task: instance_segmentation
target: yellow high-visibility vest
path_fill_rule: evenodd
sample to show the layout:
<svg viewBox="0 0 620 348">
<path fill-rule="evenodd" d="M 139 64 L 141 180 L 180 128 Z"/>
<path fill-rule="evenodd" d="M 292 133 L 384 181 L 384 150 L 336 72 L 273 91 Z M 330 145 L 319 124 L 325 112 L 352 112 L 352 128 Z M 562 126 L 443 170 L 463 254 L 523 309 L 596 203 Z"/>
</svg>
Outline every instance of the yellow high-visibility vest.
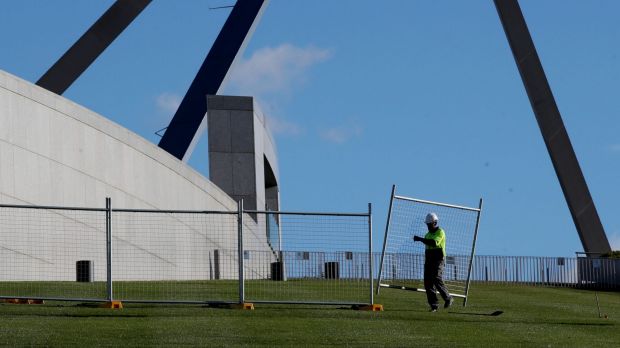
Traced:
<svg viewBox="0 0 620 348">
<path fill-rule="evenodd" d="M 445 243 L 446 245 L 446 238 L 444 230 L 440 228 L 439 228 L 434 232 L 427 232 L 424 238 L 427 239 L 433 240 L 435 243 L 435 245 L 431 245 L 425 244 L 427 250 L 437 249 L 441 249 L 444 257 L 446 256 Z"/>
</svg>

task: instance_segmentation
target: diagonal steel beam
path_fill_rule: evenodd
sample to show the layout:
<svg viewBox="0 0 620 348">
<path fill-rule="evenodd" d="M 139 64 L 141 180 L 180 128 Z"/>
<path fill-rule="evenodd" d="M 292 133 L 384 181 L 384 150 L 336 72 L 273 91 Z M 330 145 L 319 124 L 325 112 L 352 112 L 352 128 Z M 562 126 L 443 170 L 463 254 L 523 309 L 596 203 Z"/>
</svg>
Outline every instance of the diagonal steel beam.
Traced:
<svg viewBox="0 0 620 348">
<path fill-rule="evenodd" d="M 536 118 L 545 143 L 585 252 L 597 253 L 610 252 L 611 248 L 588 188 L 560 114 L 521 10 L 517 0 L 494 0 L 503 27 Z"/>
<path fill-rule="evenodd" d="M 163 136 L 159 143 L 160 147 L 179 159 L 187 161 L 202 131 L 203 121 L 207 110 L 206 95 L 216 95 L 222 86 L 236 58 L 241 54 L 262 14 L 269 0 L 238 0 L 232 10 L 208 54 L 200 68 Z"/>
<path fill-rule="evenodd" d="M 144 9 L 152 0 L 117 0 L 78 40 L 36 83 L 36 84 L 57 94 L 62 95 L 73 83 Z"/>
</svg>

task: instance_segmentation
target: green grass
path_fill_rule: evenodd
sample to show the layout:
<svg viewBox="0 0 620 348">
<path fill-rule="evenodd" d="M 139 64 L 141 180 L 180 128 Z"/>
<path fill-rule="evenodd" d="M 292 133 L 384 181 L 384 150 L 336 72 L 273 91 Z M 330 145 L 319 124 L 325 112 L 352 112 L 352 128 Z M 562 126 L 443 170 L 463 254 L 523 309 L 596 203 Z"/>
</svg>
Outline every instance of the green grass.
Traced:
<svg viewBox="0 0 620 348">
<path fill-rule="evenodd" d="M 187 305 L 154 305 L 126 304 L 123 310 L 104 309 L 77 303 L 63 303 L 47 302 L 43 305 L 0 304 L 0 346 L 178 346 L 182 345 L 203 346 L 442 346 L 450 347 L 511 346 L 556 347 L 614 347 L 620 342 L 620 292 L 598 292 L 602 313 L 608 314 L 609 319 L 599 319 L 594 292 L 561 288 L 542 288 L 515 286 L 473 284 L 467 308 L 462 307 L 459 299 L 451 310 L 428 314 L 424 294 L 392 289 L 383 289 L 375 302 L 384 304 L 385 312 L 356 311 L 335 306 L 256 305 L 255 311 L 209 308 Z M 486 315 L 498 309 L 504 310 L 504 314 L 495 317 Z"/>
<path fill-rule="evenodd" d="M 347 280 L 295 279 L 290 281 L 249 280 L 245 281 L 245 291 L 246 299 L 257 301 L 320 302 L 351 303 L 369 303 L 369 282 L 365 280 Z M 206 281 L 194 280 L 192 281 L 114 281 L 113 286 L 114 298 L 119 300 L 148 301 L 199 301 L 203 302 L 216 301 L 236 302 L 239 298 L 239 282 L 235 280 L 212 280 Z M 0 282 L 0 294 L 24 298 L 107 299 L 106 282 L 34 281 Z"/>
</svg>

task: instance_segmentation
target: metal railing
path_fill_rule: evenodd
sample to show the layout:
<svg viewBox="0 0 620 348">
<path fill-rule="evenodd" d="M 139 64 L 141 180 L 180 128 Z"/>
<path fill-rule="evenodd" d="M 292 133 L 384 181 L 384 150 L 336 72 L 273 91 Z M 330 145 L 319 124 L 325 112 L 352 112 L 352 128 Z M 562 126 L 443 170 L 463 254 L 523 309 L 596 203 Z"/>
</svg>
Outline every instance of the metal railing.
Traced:
<svg viewBox="0 0 620 348">
<path fill-rule="evenodd" d="M 546 257 L 524 256 L 499 256 L 476 255 L 473 260 L 471 282 L 480 283 L 550 287 L 565 287 L 585 289 L 610 290 L 620 290 L 620 259 L 590 256 L 586 257 Z M 423 273 L 420 269 L 392 267 L 384 271 L 391 272 L 390 277 L 407 280 L 407 284 L 412 287 L 423 287 Z M 424 264 L 424 254 L 395 254 L 390 256 L 394 260 L 405 259 L 404 264 Z M 459 274 L 451 269 L 448 260 L 443 276 L 445 280 L 458 279 Z M 377 269 L 381 259 L 381 253 L 373 253 L 375 269 Z M 458 260 L 459 256 L 447 256 L 454 260 Z"/>
<path fill-rule="evenodd" d="M 535 257 L 513 256 L 476 256 L 474 260 L 472 278 L 475 282 L 492 283 L 521 284 L 526 285 L 602 289 L 620 289 L 620 259 L 616 259 L 597 257 Z"/>
</svg>

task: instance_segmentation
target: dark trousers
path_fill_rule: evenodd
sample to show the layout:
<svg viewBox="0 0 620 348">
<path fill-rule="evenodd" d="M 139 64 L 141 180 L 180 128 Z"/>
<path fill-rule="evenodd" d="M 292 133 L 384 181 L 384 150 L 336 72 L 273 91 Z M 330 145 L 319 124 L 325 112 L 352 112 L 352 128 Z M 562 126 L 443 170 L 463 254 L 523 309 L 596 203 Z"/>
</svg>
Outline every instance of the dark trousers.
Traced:
<svg viewBox="0 0 620 348">
<path fill-rule="evenodd" d="M 424 285 L 428 303 L 433 308 L 438 308 L 438 299 L 435 290 L 439 292 L 444 301 L 448 301 L 451 297 L 447 288 L 444 283 L 442 278 L 444 269 L 444 261 L 443 254 L 441 258 L 435 257 L 430 257 L 427 254 L 424 267 Z"/>
</svg>

